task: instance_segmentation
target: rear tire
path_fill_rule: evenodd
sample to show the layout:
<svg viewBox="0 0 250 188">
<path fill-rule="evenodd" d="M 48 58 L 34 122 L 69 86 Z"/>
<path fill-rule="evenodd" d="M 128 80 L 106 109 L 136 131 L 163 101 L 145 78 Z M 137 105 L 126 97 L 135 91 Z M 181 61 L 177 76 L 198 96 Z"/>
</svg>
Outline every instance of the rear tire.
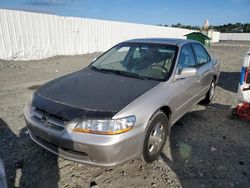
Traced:
<svg viewBox="0 0 250 188">
<path fill-rule="evenodd" d="M 213 98 L 215 93 L 215 89 L 216 85 L 215 86 L 215 81 L 214 78 L 210 85 L 210 88 L 206 95 L 206 98 L 205 99 L 201 101 L 201 103 L 206 105 L 210 104 Z"/>
<path fill-rule="evenodd" d="M 143 162 L 148 163 L 150 163 L 157 159 L 160 155 L 167 140 L 169 141 L 169 137 L 170 133 L 169 124 L 168 118 L 164 112 L 160 111 L 158 111 L 153 115 L 148 123 L 147 127 L 144 141 L 142 158 Z"/>
</svg>

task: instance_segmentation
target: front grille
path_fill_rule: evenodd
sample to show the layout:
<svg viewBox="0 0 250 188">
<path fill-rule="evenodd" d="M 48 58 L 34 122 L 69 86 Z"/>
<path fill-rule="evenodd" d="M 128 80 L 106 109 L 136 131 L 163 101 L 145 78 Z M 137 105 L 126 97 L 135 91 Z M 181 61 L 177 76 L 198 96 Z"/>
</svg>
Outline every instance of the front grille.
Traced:
<svg viewBox="0 0 250 188">
<path fill-rule="evenodd" d="M 45 126 L 57 131 L 63 131 L 64 129 L 65 121 L 61 118 L 45 111 L 41 109 L 33 107 L 32 107 L 31 111 L 31 115 L 33 119 L 34 119 L 40 123 L 41 123 Z"/>
</svg>

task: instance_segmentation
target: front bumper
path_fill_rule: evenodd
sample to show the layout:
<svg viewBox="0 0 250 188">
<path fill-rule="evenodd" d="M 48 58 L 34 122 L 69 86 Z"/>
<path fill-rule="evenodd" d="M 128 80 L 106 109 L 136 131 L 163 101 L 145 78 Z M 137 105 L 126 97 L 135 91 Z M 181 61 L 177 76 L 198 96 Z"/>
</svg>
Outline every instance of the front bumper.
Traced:
<svg viewBox="0 0 250 188">
<path fill-rule="evenodd" d="M 65 124 L 63 129 L 55 129 L 38 120 L 31 115 L 31 111 L 28 105 L 24 109 L 24 115 L 27 126 L 28 127 L 31 139 L 38 144 L 49 151 L 64 158 L 75 161 L 100 166 L 107 167 L 116 165 L 135 158 L 139 157 L 141 153 L 141 149 L 143 141 L 144 133 L 135 128 L 125 133 L 116 135 L 101 135 L 85 133 L 78 133 L 71 130 L 76 126 L 76 123 L 71 123 Z"/>
</svg>

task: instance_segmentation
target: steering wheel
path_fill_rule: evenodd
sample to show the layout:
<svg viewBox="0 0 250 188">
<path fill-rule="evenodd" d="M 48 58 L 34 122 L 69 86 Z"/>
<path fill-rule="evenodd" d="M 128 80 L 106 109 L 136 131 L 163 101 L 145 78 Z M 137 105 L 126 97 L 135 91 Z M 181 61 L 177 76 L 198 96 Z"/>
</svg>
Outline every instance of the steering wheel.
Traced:
<svg viewBox="0 0 250 188">
<path fill-rule="evenodd" d="M 154 64 L 150 66 L 152 70 L 153 69 L 156 69 L 161 70 L 165 75 L 168 71 L 168 69 L 160 65 Z"/>
</svg>

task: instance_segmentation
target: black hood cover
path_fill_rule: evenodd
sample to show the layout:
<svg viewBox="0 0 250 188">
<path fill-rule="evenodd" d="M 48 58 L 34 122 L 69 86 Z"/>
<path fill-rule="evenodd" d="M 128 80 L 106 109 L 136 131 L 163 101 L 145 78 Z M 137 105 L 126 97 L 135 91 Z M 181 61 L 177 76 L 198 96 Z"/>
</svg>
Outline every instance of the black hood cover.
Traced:
<svg viewBox="0 0 250 188">
<path fill-rule="evenodd" d="M 71 120 L 75 118 L 110 118 L 120 110 L 138 97 L 158 84 L 160 81 L 138 79 L 114 74 L 95 71 L 89 68 L 86 68 L 82 70 L 59 78 L 45 84 L 36 91 L 34 96 L 33 105 L 38 108 L 47 112 L 65 119 L 66 120 Z"/>
</svg>

